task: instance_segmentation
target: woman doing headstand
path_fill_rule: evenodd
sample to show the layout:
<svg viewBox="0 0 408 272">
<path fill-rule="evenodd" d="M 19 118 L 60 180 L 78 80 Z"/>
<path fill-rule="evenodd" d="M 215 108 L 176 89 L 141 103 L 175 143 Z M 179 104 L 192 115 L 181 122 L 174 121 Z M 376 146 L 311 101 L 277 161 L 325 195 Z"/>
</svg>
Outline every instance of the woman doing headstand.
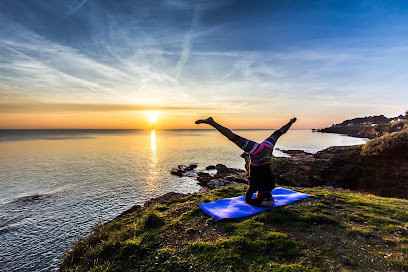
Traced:
<svg viewBox="0 0 408 272">
<path fill-rule="evenodd" d="M 279 137 L 283 134 L 287 132 L 290 127 L 296 120 L 296 118 L 292 118 L 288 123 L 276 131 L 260 144 L 250 140 L 246 139 L 235 134 L 229 129 L 215 122 L 211 116 L 208 119 L 198 120 L 194 123 L 199 124 L 204 123 L 212 126 L 243 150 L 248 153 L 250 158 L 249 179 L 249 186 L 246 192 L 245 201 L 249 204 L 257 206 L 269 207 L 273 205 L 274 200 L 270 192 L 275 188 L 274 176 L 270 167 L 273 149 Z M 257 192 L 256 198 L 252 198 L 252 195 Z"/>
</svg>

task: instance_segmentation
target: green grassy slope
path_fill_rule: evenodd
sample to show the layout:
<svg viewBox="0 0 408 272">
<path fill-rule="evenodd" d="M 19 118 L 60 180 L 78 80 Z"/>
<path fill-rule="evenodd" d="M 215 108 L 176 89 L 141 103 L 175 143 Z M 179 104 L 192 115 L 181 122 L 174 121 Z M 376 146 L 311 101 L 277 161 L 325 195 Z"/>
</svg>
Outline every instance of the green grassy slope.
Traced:
<svg viewBox="0 0 408 272">
<path fill-rule="evenodd" d="M 91 235 L 78 241 L 66 255 L 61 265 L 61 271 L 325 271 L 329 270 L 342 271 L 408 271 L 408 200 L 385 198 L 335 189 L 313 188 L 293 188 L 299 191 L 312 194 L 313 197 L 285 206 L 276 208 L 247 218 L 217 221 L 203 213 L 198 206 L 200 202 L 241 195 L 245 192 L 245 187 L 228 187 L 201 194 L 197 193 L 180 198 L 174 198 L 167 201 L 155 202 L 136 209 L 106 224 L 95 227 Z"/>
</svg>

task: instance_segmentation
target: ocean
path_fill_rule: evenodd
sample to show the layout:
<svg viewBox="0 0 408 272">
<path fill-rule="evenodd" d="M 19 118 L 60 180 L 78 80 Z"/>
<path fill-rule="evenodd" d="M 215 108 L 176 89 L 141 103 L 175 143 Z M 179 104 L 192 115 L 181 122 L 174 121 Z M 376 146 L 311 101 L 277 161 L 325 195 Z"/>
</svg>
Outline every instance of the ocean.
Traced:
<svg viewBox="0 0 408 272">
<path fill-rule="evenodd" d="M 170 174 L 170 170 L 178 165 L 196 163 L 201 170 L 207 166 L 222 163 L 229 167 L 244 169 L 244 162 L 240 155 L 242 151 L 231 142 L 214 130 L 0 130 L 0 271 L 47 271 L 56 269 L 64 251 L 79 238 L 89 234 L 93 226 L 110 220 L 131 207 L 168 192 L 192 193 L 201 189 L 194 177 L 177 177 Z M 330 146 L 363 144 L 367 140 L 340 135 L 320 133 L 309 130 L 291 130 L 278 140 L 274 153 L 275 156 L 286 156 L 281 150 L 300 149 L 313 153 Z M 274 131 L 266 130 L 234 130 L 237 134 L 255 141 L 262 141 Z"/>
</svg>

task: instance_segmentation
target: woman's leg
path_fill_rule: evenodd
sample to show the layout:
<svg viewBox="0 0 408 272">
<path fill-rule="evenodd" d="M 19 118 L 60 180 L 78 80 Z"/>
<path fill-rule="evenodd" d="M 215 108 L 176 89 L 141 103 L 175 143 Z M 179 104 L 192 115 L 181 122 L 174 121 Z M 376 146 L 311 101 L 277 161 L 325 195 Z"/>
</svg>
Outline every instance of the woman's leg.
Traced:
<svg viewBox="0 0 408 272">
<path fill-rule="evenodd" d="M 292 118 L 289 122 L 279 129 L 277 130 L 270 136 L 265 140 L 264 139 L 263 143 L 273 148 L 277 141 L 280 136 L 287 132 L 293 123 L 296 122 L 297 119 L 296 118 Z"/>
<path fill-rule="evenodd" d="M 208 117 L 210 118 L 199 120 L 198 120 L 194 123 L 199 124 L 200 124 L 204 123 L 210 125 L 226 137 L 231 141 L 233 142 L 239 147 L 246 152 L 250 152 L 258 144 L 250 140 L 244 138 L 234 133 L 229 129 L 221 125 L 214 121 L 212 117 Z"/>
<path fill-rule="evenodd" d="M 222 134 L 230 140 L 232 141 L 232 138 L 233 140 L 235 134 L 230 130 L 227 128 L 222 126 L 216 122 L 214 121 L 212 117 L 208 117 L 210 118 L 199 120 L 198 120 L 194 123 L 199 124 L 204 123 L 212 126 L 216 129 Z"/>
</svg>

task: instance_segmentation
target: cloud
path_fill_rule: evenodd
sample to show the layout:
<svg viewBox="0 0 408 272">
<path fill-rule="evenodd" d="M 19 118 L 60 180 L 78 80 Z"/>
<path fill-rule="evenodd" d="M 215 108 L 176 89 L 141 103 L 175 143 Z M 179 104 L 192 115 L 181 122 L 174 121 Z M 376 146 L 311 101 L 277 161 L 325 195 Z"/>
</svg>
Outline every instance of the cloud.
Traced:
<svg viewBox="0 0 408 272">
<path fill-rule="evenodd" d="M 43 39 L 37 34 L 18 24 L 6 21 L 7 28 L 0 29 L 0 92 L 11 91 L 18 92 L 22 94 L 36 93 L 41 97 L 47 97 L 50 93 L 59 94 L 63 97 L 77 97 L 91 99 L 95 95 L 101 98 L 109 97 L 119 100 L 129 92 L 135 95 L 143 91 L 146 98 L 147 94 L 143 89 L 154 86 L 158 89 L 162 86 L 176 84 L 176 80 L 167 73 L 152 69 L 149 63 L 138 63 L 138 58 L 142 59 L 145 55 L 141 52 L 131 58 L 119 58 L 120 63 L 116 65 L 104 62 L 103 58 L 96 60 L 76 49 Z M 153 96 L 155 91 L 150 90 Z M 149 60 L 155 62 L 155 58 Z M 161 58 L 158 54 L 157 60 Z"/>
<path fill-rule="evenodd" d="M 132 111 L 195 111 L 210 110 L 213 108 L 207 107 L 199 107 L 201 108 L 185 106 L 171 106 L 149 105 L 116 104 L 100 104 L 70 103 L 52 103 L 32 101 L 28 102 L 17 102 L 0 103 L 0 113 L 45 113 L 52 112 L 50 113 L 61 112 L 109 112 Z"/>
<path fill-rule="evenodd" d="M 75 2 L 74 3 L 69 5 L 69 8 L 64 17 L 64 19 L 71 16 L 79 10 L 88 0 L 79 0 Z"/>
<path fill-rule="evenodd" d="M 193 13 L 192 23 L 191 24 L 190 28 L 184 36 L 182 43 L 182 50 L 180 58 L 176 65 L 175 70 L 176 78 L 180 78 L 180 76 L 186 63 L 190 57 L 190 55 L 192 48 L 192 43 L 194 36 L 195 38 L 194 28 L 196 27 L 198 19 L 198 9 L 196 8 Z"/>
<path fill-rule="evenodd" d="M 188 104 L 192 108 L 221 107 L 225 112 L 270 111 L 271 105 L 282 111 L 288 111 L 292 105 L 301 108 L 301 103 L 312 110 L 319 104 L 329 104 L 338 109 L 347 102 L 361 100 L 367 104 L 379 102 L 397 104 L 408 99 L 405 87 L 408 83 L 406 54 L 405 39 L 401 39 L 393 45 L 378 44 L 362 37 L 323 39 L 318 35 L 309 40 L 298 40 L 290 42 L 286 39 L 276 47 L 271 42 L 264 46 L 271 36 L 250 40 L 269 26 L 265 22 L 275 23 L 276 17 L 250 17 L 256 14 L 244 9 L 236 13 L 235 2 L 223 1 L 224 8 L 218 9 L 218 2 L 208 1 L 169 0 L 151 5 L 149 1 L 123 2 L 88 2 L 93 8 L 75 15 L 75 20 L 66 20 L 60 25 L 52 26 L 58 33 L 34 31 L 34 22 L 24 18 L 13 22 L 0 16 L 0 94 L 10 94 L 39 101 L 54 101 L 61 102 L 58 106 L 42 105 L 50 111 L 60 108 L 79 111 L 85 108 L 96 110 L 96 106 L 68 106 L 68 104 L 133 105 L 171 105 L 178 108 Z M 87 1 L 72 1 L 67 14 L 75 14 Z M 273 27 L 285 29 L 286 19 L 283 23 L 278 21 Z M 29 103 L 21 103 L 20 109 L 30 108 Z M 27 18 L 43 15 L 34 11 Z M 31 110 L 40 111 L 42 106 L 31 106 Z M 48 23 L 36 29 L 47 30 Z M 236 16 L 245 13 L 248 17 Z M 282 38 L 277 36 L 272 41 Z"/>
</svg>

